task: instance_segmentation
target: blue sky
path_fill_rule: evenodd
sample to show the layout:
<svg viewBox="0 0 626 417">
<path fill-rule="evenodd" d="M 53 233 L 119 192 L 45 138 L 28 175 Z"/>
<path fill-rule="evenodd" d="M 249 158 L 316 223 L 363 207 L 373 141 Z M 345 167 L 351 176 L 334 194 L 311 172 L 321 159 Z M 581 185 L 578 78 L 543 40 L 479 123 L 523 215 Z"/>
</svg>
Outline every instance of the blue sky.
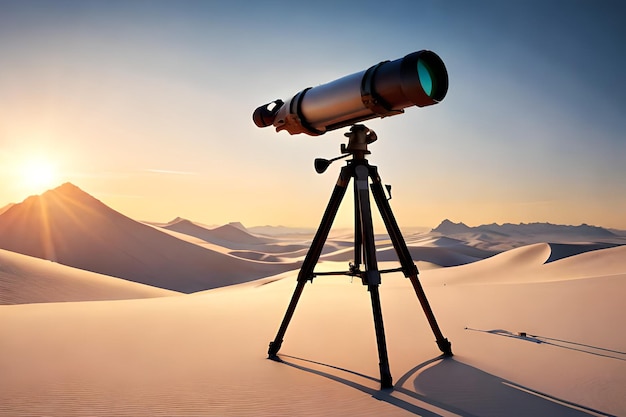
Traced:
<svg viewBox="0 0 626 417">
<path fill-rule="evenodd" d="M 437 106 L 407 109 L 404 115 L 365 123 L 379 134 L 369 160 L 379 168 L 383 181 L 393 186 L 393 208 L 401 225 L 436 226 L 444 217 L 469 224 L 543 221 L 571 224 L 585 223 L 626 229 L 626 137 L 626 83 L 622 77 L 626 52 L 625 6 L 620 1 L 529 1 L 261 2 L 55 1 L 0 1 L 0 166 L 0 205 L 23 200 L 31 192 L 19 179 L 19 165 L 34 157 L 52 162 L 56 182 L 70 181 L 125 214 L 141 220 L 166 221 L 178 215 L 213 225 L 238 220 L 247 225 L 275 224 L 316 227 L 335 181 L 339 163 L 321 177 L 312 168 L 313 158 L 338 156 L 344 131 L 331 132 L 317 138 L 257 128 L 250 119 L 255 107 L 277 98 L 286 99 L 306 87 L 318 85 L 423 48 L 435 51 L 446 63 L 450 79 L 449 95 Z M 337 220 L 339 224 L 351 225 L 350 209 Z"/>
</svg>

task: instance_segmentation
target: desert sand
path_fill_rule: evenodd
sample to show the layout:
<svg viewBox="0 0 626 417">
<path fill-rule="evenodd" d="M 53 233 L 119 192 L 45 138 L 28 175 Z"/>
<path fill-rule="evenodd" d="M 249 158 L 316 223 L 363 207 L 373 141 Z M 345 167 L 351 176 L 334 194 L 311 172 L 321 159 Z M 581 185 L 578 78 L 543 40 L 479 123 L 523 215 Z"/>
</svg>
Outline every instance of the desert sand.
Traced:
<svg viewBox="0 0 626 417">
<path fill-rule="evenodd" d="M 295 272 L 238 285 L 191 294 L 118 301 L 99 301 L 6 305 L 0 307 L 0 370 L 0 414 L 8 416 L 31 415 L 73 416 L 78 415 L 230 415 L 234 416 L 283 415 L 436 415 L 527 416 L 625 415 L 626 411 L 626 337 L 622 327 L 626 317 L 623 301 L 626 279 L 626 247 L 598 250 L 543 264 L 550 247 L 542 244 L 515 250 L 464 266 L 426 270 L 421 278 L 443 332 L 452 341 L 455 357 L 442 359 L 409 282 L 398 273 L 385 275 L 381 293 L 394 390 L 379 390 L 376 347 L 368 295 L 359 280 L 342 277 L 319 277 L 307 286 L 280 351 L 283 364 L 266 359 L 267 344 L 274 337 L 295 283 Z M 320 269 L 343 269 L 343 263 L 322 263 Z"/>
<path fill-rule="evenodd" d="M 235 269 L 229 276 L 232 284 L 186 294 L 104 275 L 4 250 L 0 251 L 0 415 L 5 416 L 515 416 L 626 416 L 626 307 L 626 245 L 599 248 L 597 242 L 557 243 L 532 243 L 499 253 L 473 247 L 435 233 L 414 234 L 406 238 L 421 270 L 420 278 L 444 335 L 452 342 L 453 358 L 442 357 L 410 283 L 401 273 L 384 274 L 380 292 L 394 389 L 380 390 L 377 350 L 369 295 L 359 279 L 346 276 L 317 276 L 305 289 L 278 355 L 282 361 L 267 360 L 268 342 L 273 340 L 295 286 L 298 267 L 308 240 L 300 236 L 285 238 L 243 234 L 230 228 L 218 229 L 220 242 L 191 223 L 172 227 L 133 228 L 133 239 L 144 239 L 135 233 L 160 233 L 207 251 L 203 245 L 223 246 L 216 252 L 228 260 L 219 271 L 262 265 L 261 279 L 241 279 Z M 345 236 L 331 241 L 316 271 L 346 270 L 349 251 Z M 384 238 L 378 239 L 381 269 L 396 267 Z M 280 259 L 262 262 L 230 253 L 262 254 Z M 142 246 L 144 259 L 151 258 L 150 247 Z"/>
<path fill-rule="evenodd" d="M 0 249 L 0 304 L 14 304 L 110 300 L 148 298 L 175 295 L 180 293 L 78 269 L 52 262 Z"/>
</svg>

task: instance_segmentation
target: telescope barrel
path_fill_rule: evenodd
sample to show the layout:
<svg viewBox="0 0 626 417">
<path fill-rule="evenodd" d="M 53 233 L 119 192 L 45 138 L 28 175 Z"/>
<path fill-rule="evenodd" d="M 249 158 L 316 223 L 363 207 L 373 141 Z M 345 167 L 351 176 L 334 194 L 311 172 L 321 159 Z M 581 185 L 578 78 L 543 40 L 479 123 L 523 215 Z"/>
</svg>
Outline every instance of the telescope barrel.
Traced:
<svg viewBox="0 0 626 417">
<path fill-rule="evenodd" d="M 377 117 L 386 117 L 403 113 L 404 109 L 413 105 L 421 107 L 437 104 L 445 97 L 448 87 L 448 75 L 443 61 L 432 51 L 422 50 L 393 61 L 384 61 L 363 71 L 343 77 L 325 84 L 302 90 L 285 102 L 277 100 L 258 107 L 253 114 L 253 120 L 258 127 L 274 126 L 277 132 L 286 129 L 291 135 L 302 133 L 315 136 L 333 130 Z"/>
</svg>

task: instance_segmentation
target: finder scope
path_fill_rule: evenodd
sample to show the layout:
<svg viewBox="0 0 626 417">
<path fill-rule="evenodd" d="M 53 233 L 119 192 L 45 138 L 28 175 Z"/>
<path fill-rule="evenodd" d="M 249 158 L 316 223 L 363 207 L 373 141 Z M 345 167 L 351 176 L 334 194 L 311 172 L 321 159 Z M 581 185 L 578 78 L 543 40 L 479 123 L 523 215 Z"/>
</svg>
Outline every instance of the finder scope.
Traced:
<svg viewBox="0 0 626 417">
<path fill-rule="evenodd" d="M 253 114 L 254 123 L 259 127 L 275 126 L 277 132 L 285 129 L 291 134 L 305 133 L 312 136 L 321 135 L 329 131 L 381 116 L 381 118 L 403 113 L 403 109 L 412 105 L 423 107 L 439 103 L 446 95 L 448 88 L 448 75 L 444 63 L 437 54 L 428 50 L 422 50 L 393 61 L 384 61 L 360 72 L 346 76 L 322 85 L 302 90 L 286 101 L 278 99 L 257 108 Z"/>
</svg>

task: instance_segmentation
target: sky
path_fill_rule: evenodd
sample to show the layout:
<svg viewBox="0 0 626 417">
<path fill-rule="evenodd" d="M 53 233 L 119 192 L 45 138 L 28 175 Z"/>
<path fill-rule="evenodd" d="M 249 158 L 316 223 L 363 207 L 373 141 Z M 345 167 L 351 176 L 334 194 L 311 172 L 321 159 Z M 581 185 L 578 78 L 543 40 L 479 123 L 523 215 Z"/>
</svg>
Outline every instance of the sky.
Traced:
<svg viewBox="0 0 626 417">
<path fill-rule="evenodd" d="M 423 49 L 432 50 L 443 59 L 449 74 L 449 91 L 442 103 L 424 108 L 411 107 L 401 115 L 364 122 L 379 135 L 371 147 L 370 163 L 377 166 L 383 182 L 392 186 L 392 208 L 400 226 L 434 227 L 445 218 L 473 226 L 488 223 L 550 222 L 560 224 L 589 224 L 626 230 L 626 80 L 623 75 L 626 58 L 626 5 L 621 1 L 358 1 L 88 1 L 0 1 L 0 208 L 69 181 L 121 213 L 138 220 L 166 222 L 180 216 L 209 226 L 241 221 L 246 226 L 272 225 L 317 227 L 344 161 L 334 163 L 323 176 L 314 172 L 313 159 L 338 157 L 346 128 L 315 137 L 259 128 L 251 122 L 254 109 L 277 98 L 288 99 L 304 88 L 316 86 Z M 335 225 L 352 225 L 352 204 L 349 192 Z"/>
</svg>

